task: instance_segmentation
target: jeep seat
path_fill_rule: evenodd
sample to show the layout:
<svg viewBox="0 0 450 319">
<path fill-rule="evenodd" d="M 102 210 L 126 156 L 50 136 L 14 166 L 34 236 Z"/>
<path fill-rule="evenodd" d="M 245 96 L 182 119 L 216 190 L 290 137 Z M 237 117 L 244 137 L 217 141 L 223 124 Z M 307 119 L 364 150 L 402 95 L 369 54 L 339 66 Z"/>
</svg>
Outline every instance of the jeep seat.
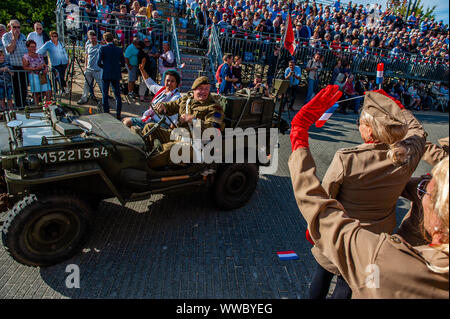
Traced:
<svg viewBox="0 0 450 319">
<path fill-rule="evenodd" d="M 143 149 L 145 148 L 145 144 L 142 138 L 138 135 L 134 133 L 120 121 L 118 120 L 110 114 L 106 113 L 101 113 L 92 115 L 80 116 L 79 119 L 88 122 L 92 125 L 92 129 L 93 133 L 102 136 L 109 139 L 139 147 L 139 148 Z"/>
</svg>

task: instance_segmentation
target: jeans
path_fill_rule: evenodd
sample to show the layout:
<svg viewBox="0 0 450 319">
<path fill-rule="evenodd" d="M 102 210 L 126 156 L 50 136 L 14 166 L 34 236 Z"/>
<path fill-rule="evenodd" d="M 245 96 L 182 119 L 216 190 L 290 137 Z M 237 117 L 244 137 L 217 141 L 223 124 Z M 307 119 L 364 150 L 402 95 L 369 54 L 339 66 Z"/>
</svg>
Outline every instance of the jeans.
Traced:
<svg viewBox="0 0 450 319">
<path fill-rule="evenodd" d="M 314 92 L 317 84 L 317 80 L 308 79 L 308 84 L 307 93 L 305 101 L 305 104 L 309 102 L 314 96 L 315 94 Z"/>
<path fill-rule="evenodd" d="M 14 72 L 14 70 L 23 70 L 23 67 L 19 66 L 13 66 L 12 65 L 11 70 L 13 70 L 12 82 L 13 86 L 13 91 L 15 106 L 18 107 L 25 107 L 27 103 L 26 99 L 27 95 L 27 86 L 28 88 L 27 74 L 24 72 Z"/>
<path fill-rule="evenodd" d="M 66 87 L 65 74 L 67 68 L 67 64 L 63 64 L 55 66 L 54 66 L 51 68 L 58 71 L 58 77 L 61 88 L 63 89 Z"/>
<path fill-rule="evenodd" d="M 120 118 L 122 106 L 122 102 L 120 94 L 120 84 L 119 86 L 120 81 L 118 80 L 107 80 L 103 79 L 101 88 L 102 90 L 102 99 L 103 109 L 105 113 L 109 113 L 110 110 L 109 107 L 108 93 L 110 85 L 112 85 L 112 87 L 114 95 L 116 102 L 116 116 Z"/>
<path fill-rule="evenodd" d="M 101 86 L 102 80 L 101 81 L 102 71 L 98 71 L 88 70 L 85 73 L 86 80 L 84 85 L 83 94 L 81 98 L 86 101 L 89 96 L 94 96 L 94 79 L 96 83 L 97 82 L 101 90 Z"/>
</svg>

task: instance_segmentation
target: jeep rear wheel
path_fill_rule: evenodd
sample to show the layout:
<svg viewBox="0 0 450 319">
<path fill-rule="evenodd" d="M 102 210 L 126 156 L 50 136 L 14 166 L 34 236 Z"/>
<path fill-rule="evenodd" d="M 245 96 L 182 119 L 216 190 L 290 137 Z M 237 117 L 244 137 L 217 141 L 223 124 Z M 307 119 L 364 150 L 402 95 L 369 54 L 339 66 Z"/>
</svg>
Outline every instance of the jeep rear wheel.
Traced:
<svg viewBox="0 0 450 319">
<path fill-rule="evenodd" d="M 229 210 L 239 208 L 246 204 L 253 194 L 256 188 L 259 176 L 258 173 L 258 167 L 254 164 L 242 163 L 244 164 L 232 164 L 224 166 L 219 172 L 214 185 L 214 195 L 217 205 L 222 209 Z"/>
<path fill-rule="evenodd" d="M 83 201 L 72 195 L 53 194 L 43 196 L 38 199 L 35 195 L 27 196 L 17 203 L 9 212 L 3 226 L 2 235 L 3 244 L 15 260 L 23 264 L 31 266 L 49 266 L 60 262 L 69 258 L 78 252 L 88 235 L 90 210 L 89 206 Z"/>
</svg>

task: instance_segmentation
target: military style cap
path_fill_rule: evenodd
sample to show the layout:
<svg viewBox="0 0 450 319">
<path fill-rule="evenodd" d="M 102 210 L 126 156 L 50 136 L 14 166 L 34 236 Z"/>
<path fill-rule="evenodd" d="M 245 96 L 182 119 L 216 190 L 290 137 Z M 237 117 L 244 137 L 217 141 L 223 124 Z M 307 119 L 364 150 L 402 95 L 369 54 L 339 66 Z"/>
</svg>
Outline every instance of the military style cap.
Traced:
<svg viewBox="0 0 450 319">
<path fill-rule="evenodd" d="M 363 107 L 363 111 L 367 112 L 375 118 L 381 123 L 386 126 L 396 125 L 395 126 L 405 125 L 406 121 L 402 112 L 398 105 L 390 98 L 380 93 L 374 92 L 366 92 L 365 95 Z"/>
<path fill-rule="evenodd" d="M 198 78 L 197 78 L 192 85 L 191 89 L 194 90 L 199 86 L 203 84 L 210 84 L 209 80 L 206 76 L 202 76 Z"/>
</svg>

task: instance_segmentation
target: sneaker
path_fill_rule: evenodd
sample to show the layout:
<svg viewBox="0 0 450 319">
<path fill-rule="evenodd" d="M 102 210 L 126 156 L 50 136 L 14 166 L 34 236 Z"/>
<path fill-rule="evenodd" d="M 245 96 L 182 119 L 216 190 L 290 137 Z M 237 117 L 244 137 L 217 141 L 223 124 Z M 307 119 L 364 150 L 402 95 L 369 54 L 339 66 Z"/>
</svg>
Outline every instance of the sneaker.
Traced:
<svg viewBox="0 0 450 319">
<path fill-rule="evenodd" d="M 87 103 L 89 101 L 87 100 L 82 98 L 76 102 L 78 105 L 82 105 Z"/>
</svg>

